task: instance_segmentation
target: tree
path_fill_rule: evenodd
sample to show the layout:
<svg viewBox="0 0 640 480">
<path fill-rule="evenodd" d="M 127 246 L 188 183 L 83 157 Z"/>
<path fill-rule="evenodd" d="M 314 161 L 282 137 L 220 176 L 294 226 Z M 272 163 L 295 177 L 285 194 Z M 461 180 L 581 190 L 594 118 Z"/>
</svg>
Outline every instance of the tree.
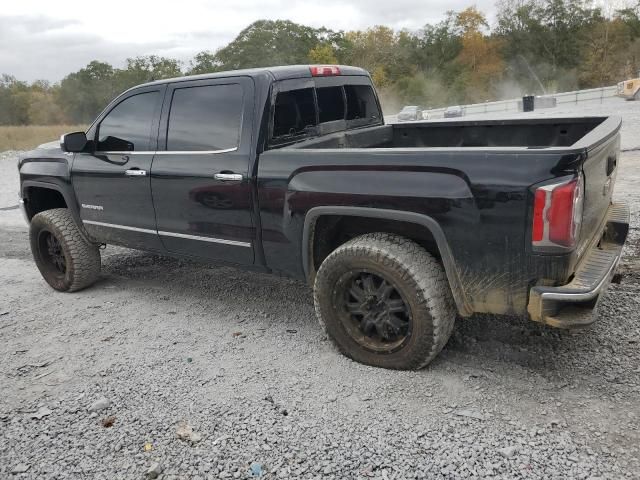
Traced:
<svg viewBox="0 0 640 480">
<path fill-rule="evenodd" d="M 29 116 L 28 112 L 29 106 L 29 92 L 28 85 L 24 82 L 18 81 L 15 77 L 4 74 L 0 78 L 0 124 L 5 125 L 24 125 L 29 123 Z"/>
<path fill-rule="evenodd" d="M 393 79 L 393 73 L 395 72 L 398 59 L 396 55 L 397 38 L 393 30 L 384 26 L 378 26 L 362 31 L 350 31 L 345 34 L 345 38 L 348 43 L 348 49 L 345 53 L 345 63 L 361 67 L 366 69 L 373 74 L 374 81 L 377 86 L 383 86 Z"/>
<path fill-rule="evenodd" d="M 631 37 L 628 26 L 620 19 L 609 21 L 604 20 L 594 25 L 586 39 L 580 71 L 580 85 L 587 88 L 616 83 L 625 76 L 624 68 L 626 64 L 625 54 L 631 41 Z"/>
<path fill-rule="evenodd" d="M 444 81 L 450 83 L 457 77 L 460 68 L 453 61 L 458 55 L 462 47 L 459 33 L 456 23 L 456 14 L 452 11 L 448 11 L 445 19 L 435 25 L 426 25 L 417 35 L 418 48 L 416 50 L 416 62 L 420 70 L 427 74 L 438 75 L 442 76 Z"/>
<path fill-rule="evenodd" d="M 69 75 L 61 81 L 57 97 L 57 102 L 72 123 L 89 123 L 108 103 L 118 93 L 118 87 L 114 82 L 114 76 L 115 72 L 112 66 L 106 63 L 96 61 L 92 61 L 85 67 L 76 72 Z"/>
<path fill-rule="evenodd" d="M 630 7 L 624 8 L 615 12 L 614 16 L 618 19 L 625 23 L 629 28 L 631 36 L 635 38 L 640 37 L 640 1 L 638 1 L 634 7 Z"/>
<path fill-rule="evenodd" d="M 498 40 L 487 37 L 483 34 L 483 30 L 489 29 L 485 16 L 474 7 L 470 7 L 457 14 L 456 25 L 459 29 L 461 37 L 461 49 L 455 61 L 464 68 L 464 81 L 467 93 L 466 97 L 471 101 L 482 101 L 493 97 L 490 91 L 491 83 L 501 79 L 504 67 Z"/>
<path fill-rule="evenodd" d="M 308 53 L 320 42 L 321 31 L 286 20 L 259 20 L 247 27 L 229 44 L 216 52 L 214 56 L 214 63 L 220 66 L 221 70 L 232 70 L 245 68 L 308 63 Z"/>
<path fill-rule="evenodd" d="M 127 59 L 125 68 L 121 70 L 114 70 L 114 80 L 118 91 L 123 91 L 136 85 L 162 79 L 178 77 L 183 75 L 180 66 L 180 62 L 174 59 L 152 55 L 148 56 L 141 56 Z"/>
<path fill-rule="evenodd" d="M 220 71 L 221 67 L 220 62 L 216 58 L 215 53 L 204 51 L 197 54 L 191 62 L 190 65 L 189 74 L 193 75 L 198 74 L 211 73 L 215 72 Z"/>
<path fill-rule="evenodd" d="M 311 63 L 324 64 L 334 64 L 338 63 L 338 61 L 334 49 L 328 44 L 318 44 L 313 48 L 309 51 L 308 58 Z"/>
</svg>

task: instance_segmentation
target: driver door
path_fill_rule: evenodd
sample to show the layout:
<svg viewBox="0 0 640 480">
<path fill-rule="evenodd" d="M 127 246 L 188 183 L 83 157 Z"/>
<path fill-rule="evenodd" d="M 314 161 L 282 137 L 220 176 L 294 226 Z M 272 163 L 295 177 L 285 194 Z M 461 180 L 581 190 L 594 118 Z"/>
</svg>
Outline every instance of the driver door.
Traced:
<svg viewBox="0 0 640 480">
<path fill-rule="evenodd" d="M 165 86 L 159 85 L 134 90 L 117 99 L 88 132 L 89 139 L 93 141 L 94 152 L 76 154 L 72 168 L 72 180 L 79 204 L 81 218 L 88 233 L 97 240 L 110 244 L 120 244 L 128 247 L 159 251 L 163 250 L 157 232 L 151 192 L 150 171 L 156 148 L 159 117 Z"/>
</svg>

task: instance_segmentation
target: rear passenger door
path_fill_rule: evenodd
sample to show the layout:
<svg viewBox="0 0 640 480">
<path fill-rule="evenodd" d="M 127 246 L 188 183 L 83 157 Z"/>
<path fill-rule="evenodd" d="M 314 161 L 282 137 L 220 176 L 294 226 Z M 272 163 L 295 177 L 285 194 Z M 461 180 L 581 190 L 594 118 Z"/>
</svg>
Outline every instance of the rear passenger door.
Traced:
<svg viewBox="0 0 640 480">
<path fill-rule="evenodd" d="M 252 203 L 249 166 L 251 156 L 254 82 L 248 77 L 233 77 L 224 79 L 170 83 L 166 93 L 160 126 L 159 144 L 151 171 L 151 184 L 159 237 L 168 251 L 181 254 L 250 265 L 254 260 L 253 245 L 255 230 L 252 220 Z"/>
</svg>

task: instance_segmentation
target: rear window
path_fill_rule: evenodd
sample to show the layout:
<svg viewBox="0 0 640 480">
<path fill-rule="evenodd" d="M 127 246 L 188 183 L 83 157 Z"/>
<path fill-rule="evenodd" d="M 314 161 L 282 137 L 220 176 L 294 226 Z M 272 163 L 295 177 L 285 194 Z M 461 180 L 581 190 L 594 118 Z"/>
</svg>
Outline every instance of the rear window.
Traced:
<svg viewBox="0 0 640 480">
<path fill-rule="evenodd" d="M 347 102 L 347 120 L 370 119 L 378 119 L 380 116 L 377 103 L 375 97 L 372 87 L 367 85 L 346 85 L 345 90 Z"/>
<path fill-rule="evenodd" d="M 304 132 L 307 127 L 312 127 L 316 125 L 316 117 L 314 93 L 314 88 L 303 89 L 281 92 L 277 94 L 274 112 L 274 130 L 273 134 L 274 138 L 279 138 L 299 135 Z"/>
<path fill-rule="evenodd" d="M 361 126 L 371 125 L 379 123 L 381 116 L 373 88 L 369 85 L 350 85 L 298 89 L 279 92 L 276 97 L 274 112 L 272 139 L 279 144 L 289 140 L 297 141 L 293 137 L 317 135 L 320 130 L 314 127 L 330 122 L 345 121 L 343 129 Z"/>
<path fill-rule="evenodd" d="M 345 120 L 345 106 L 342 86 L 337 87 L 331 87 L 317 88 L 317 94 L 319 117 L 320 123 L 323 123 L 338 120 Z"/>
</svg>

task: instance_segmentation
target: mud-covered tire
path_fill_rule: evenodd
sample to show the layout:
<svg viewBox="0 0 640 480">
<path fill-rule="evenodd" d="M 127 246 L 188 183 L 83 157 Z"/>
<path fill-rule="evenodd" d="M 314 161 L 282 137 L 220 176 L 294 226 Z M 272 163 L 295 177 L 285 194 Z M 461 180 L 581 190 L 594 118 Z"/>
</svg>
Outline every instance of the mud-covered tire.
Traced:
<svg viewBox="0 0 640 480">
<path fill-rule="evenodd" d="M 45 281 L 53 288 L 59 291 L 68 292 L 78 291 L 91 285 L 97 280 L 100 270 L 100 255 L 98 246 L 87 242 L 79 230 L 68 209 L 60 208 L 40 212 L 32 218 L 30 226 L 30 241 L 32 253 L 37 266 Z"/>
<path fill-rule="evenodd" d="M 337 248 L 323 262 L 318 270 L 314 285 L 314 301 L 317 316 L 328 336 L 342 353 L 360 363 L 383 368 L 410 370 L 423 368 L 433 360 L 446 344 L 453 329 L 456 313 L 452 296 L 446 275 L 440 262 L 415 242 L 399 236 L 383 233 L 372 233 L 355 238 Z M 339 305 L 340 289 L 346 289 L 343 279 L 356 271 L 371 273 L 393 285 L 408 307 L 410 322 L 409 332 L 400 345 L 386 351 L 374 350 L 363 345 L 348 322 L 352 322 L 347 306 Z"/>
</svg>

